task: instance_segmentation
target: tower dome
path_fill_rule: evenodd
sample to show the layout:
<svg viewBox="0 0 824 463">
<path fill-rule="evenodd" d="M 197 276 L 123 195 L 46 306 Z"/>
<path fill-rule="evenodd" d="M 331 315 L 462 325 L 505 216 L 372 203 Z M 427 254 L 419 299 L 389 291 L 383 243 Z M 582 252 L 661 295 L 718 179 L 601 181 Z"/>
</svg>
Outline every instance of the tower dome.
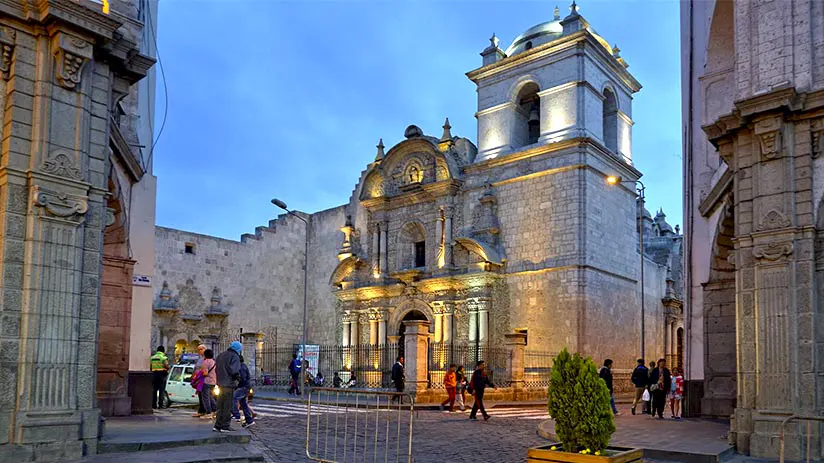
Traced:
<svg viewBox="0 0 824 463">
<path fill-rule="evenodd" d="M 515 39 L 505 52 L 507 56 L 512 56 L 556 39 L 563 35 L 563 29 L 560 18 L 556 17 L 554 20 L 545 22 L 532 27 L 527 30 Z"/>
</svg>

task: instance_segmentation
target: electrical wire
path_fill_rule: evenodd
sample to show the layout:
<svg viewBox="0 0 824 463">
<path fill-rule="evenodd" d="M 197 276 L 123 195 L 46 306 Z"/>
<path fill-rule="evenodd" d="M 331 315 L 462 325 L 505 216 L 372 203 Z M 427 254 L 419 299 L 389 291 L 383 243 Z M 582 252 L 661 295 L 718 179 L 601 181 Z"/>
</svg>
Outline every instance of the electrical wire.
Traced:
<svg viewBox="0 0 824 463">
<path fill-rule="evenodd" d="M 148 159 L 144 168 L 146 172 L 151 164 L 154 152 L 154 149 L 160 138 L 164 130 L 166 124 L 168 112 L 168 88 L 163 65 L 152 20 L 153 16 L 149 2 L 147 0 L 146 5 L 146 9 L 148 10 L 149 16 L 147 21 L 155 49 L 155 54 L 157 57 L 157 63 L 159 67 L 164 91 L 164 113 L 160 128 L 151 146 Z"/>
</svg>

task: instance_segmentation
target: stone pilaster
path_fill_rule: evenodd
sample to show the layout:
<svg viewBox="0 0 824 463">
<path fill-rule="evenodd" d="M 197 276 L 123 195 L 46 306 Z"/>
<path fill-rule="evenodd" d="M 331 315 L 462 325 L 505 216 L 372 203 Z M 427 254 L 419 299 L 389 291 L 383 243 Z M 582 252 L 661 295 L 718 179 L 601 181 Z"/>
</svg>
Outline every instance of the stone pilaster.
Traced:
<svg viewBox="0 0 824 463">
<path fill-rule="evenodd" d="M 0 22 L 5 101 L 2 110 L 4 133 L 0 157 L 0 324 L 0 390 L 0 461 L 64 461 L 96 452 L 100 412 L 96 405 L 99 342 L 109 333 L 99 333 L 103 235 L 106 224 L 107 167 L 109 163 L 109 100 L 114 74 L 129 66 L 123 61 L 134 46 L 113 34 L 122 23 L 74 2 L 50 0 L 5 8 Z M 128 372 L 128 347 L 117 352 Z M 112 377 L 119 395 L 126 386 L 124 379 Z M 104 42 L 114 47 L 99 48 Z M 119 58 L 114 50 L 125 51 Z"/>
<path fill-rule="evenodd" d="M 406 392 L 416 393 L 418 391 L 426 390 L 428 382 L 427 374 L 428 372 L 428 353 L 427 342 L 429 334 L 429 322 L 425 321 L 404 321 L 405 329 L 405 344 L 404 348 L 405 362 L 406 386 Z"/>
<path fill-rule="evenodd" d="M 263 335 L 255 332 L 254 332 L 246 332 L 241 333 L 242 353 L 246 364 L 253 377 L 255 377 L 257 372 L 258 344 L 258 338 Z"/>
<path fill-rule="evenodd" d="M 525 349 L 527 338 L 527 333 L 510 333 L 504 335 L 506 340 L 505 343 L 509 354 L 507 362 L 507 368 L 510 373 L 510 385 L 514 391 L 519 391 L 523 389 L 524 381 L 524 365 Z"/>
<path fill-rule="evenodd" d="M 814 225 L 812 217 L 811 167 L 812 157 L 810 126 L 809 122 L 786 117 L 789 111 L 803 111 L 802 101 L 793 89 L 782 89 L 736 103 L 737 114 L 707 128 L 708 134 L 735 175 L 733 191 L 735 218 L 735 249 L 732 255 L 736 278 L 737 398 L 731 437 L 738 451 L 760 457 L 775 458 L 778 454 L 777 436 L 782 420 L 792 415 L 818 415 L 820 408 L 817 397 L 822 367 L 815 359 L 815 343 L 821 340 L 815 328 L 814 306 Z M 797 423 L 786 427 L 785 457 L 793 461 L 802 457 L 802 431 Z M 820 447 L 817 443 L 812 450 L 813 458 L 820 458 Z M 811 441 L 820 442 L 816 434 Z"/>
</svg>

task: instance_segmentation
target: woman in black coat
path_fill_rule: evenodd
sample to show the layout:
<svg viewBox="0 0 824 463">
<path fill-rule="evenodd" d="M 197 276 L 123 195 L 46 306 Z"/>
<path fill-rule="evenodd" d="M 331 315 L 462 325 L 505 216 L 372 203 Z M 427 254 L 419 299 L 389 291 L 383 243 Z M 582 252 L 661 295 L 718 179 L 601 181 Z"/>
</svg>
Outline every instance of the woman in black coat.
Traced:
<svg viewBox="0 0 824 463">
<path fill-rule="evenodd" d="M 666 399 L 667 395 L 670 390 L 672 380 L 670 371 L 666 367 L 666 363 L 665 359 L 661 359 L 657 362 L 657 366 L 650 374 L 650 389 L 652 396 L 652 417 L 657 413 L 659 419 L 663 419 L 663 414 L 666 403 Z"/>
</svg>

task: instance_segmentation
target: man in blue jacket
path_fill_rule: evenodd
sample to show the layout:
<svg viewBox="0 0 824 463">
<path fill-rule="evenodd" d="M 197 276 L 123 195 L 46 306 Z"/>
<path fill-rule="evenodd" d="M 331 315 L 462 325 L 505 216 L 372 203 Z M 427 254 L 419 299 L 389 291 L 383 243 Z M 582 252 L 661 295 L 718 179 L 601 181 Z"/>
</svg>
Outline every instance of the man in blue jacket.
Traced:
<svg viewBox="0 0 824 463">
<path fill-rule="evenodd" d="M 240 354 L 242 350 L 242 343 L 235 341 L 230 344 L 229 349 L 219 355 L 216 360 L 216 365 L 215 369 L 216 373 L 217 384 L 220 390 L 217 402 L 217 410 L 215 424 L 213 430 L 217 432 L 233 432 L 230 426 L 232 415 L 232 404 L 234 396 L 234 392 L 239 383 L 241 365 L 240 358 Z"/>
<path fill-rule="evenodd" d="M 631 414 L 635 415 L 638 402 L 641 401 L 644 392 L 648 386 L 649 374 L 643 359 L 637 359 L 637 365 L 633 371 L 631 377 L 631 381 L 635 387 L 635 396 L 632 405 Z"/>
</svg>

